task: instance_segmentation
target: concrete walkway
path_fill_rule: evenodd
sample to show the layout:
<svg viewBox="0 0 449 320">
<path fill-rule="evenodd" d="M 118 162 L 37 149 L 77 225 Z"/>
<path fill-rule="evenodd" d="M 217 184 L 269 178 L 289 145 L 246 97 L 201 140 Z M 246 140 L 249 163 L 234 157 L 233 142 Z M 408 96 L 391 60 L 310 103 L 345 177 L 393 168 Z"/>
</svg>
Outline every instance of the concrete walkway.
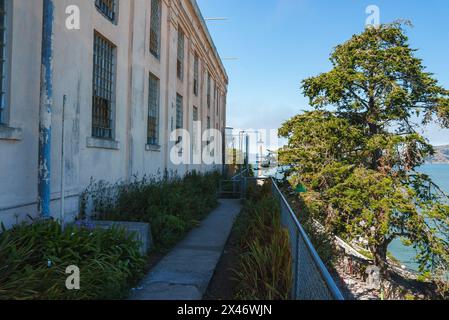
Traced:
<svg viewBox="0 0 449 320">
<path fill-rule="evenodd" d="M 201 224 L 201 226 L 190 232 L 188 236 L 165 257 L 152 270 L 141 283 L 139 288 L 133 291 L 129 300 L 200 300 L 205 292 L 212 277 L 217 264 L 223 252 L 224 248 L 233 226 L 235 220 L 241 209 L 240 200 L 219 200 L 219 206 Z"/>
</svg>

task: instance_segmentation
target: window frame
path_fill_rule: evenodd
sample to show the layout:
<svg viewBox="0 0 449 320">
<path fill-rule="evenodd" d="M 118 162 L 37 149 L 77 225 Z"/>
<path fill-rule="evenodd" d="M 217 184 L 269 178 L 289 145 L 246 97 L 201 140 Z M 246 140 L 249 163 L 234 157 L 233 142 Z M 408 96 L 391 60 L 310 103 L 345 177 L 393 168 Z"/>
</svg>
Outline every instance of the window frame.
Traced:
<svg viewBox="0 0 449 320">
<path fill-rule="evenodd" d="M 199 95 L 199 72 L 200 74 L 199 65 L 199 57 L 196 53 L 194 56 L 194 67 L 193 78 L 194 76 L 193 83 L 193 92 L 196 97 L 200 96 Z"/>
<path fill-rule="evenodd" d="M 179 26 L 178 28 L 177 49 L 177 78 L 182 81 L 183 81 L 184 77 L 185 57 L 185 35 L 181 28 Z"/>
<path fill-rule="evenodd" d="M 184 127 L 184 97 L 178 93 L 176 95 L 176 117 L 175 126 L 176 130 L 185 128 Z"/>
<path fill-rule="evenodd" d="M 160 105 L 161 105 L 160 101 L 161 97 L 160 90 L 160 80 L 157 76 L 150 72 L 149 76 L 148 95 L 148 105 L 147 128 L 147 145 L 152 146 L 159 146 L 160 140 Z M 154 137 L 150 137 L 150 117 L 155 119 Z M 152 99 L 152 94 L 153 93 L 152 86 L 152 80 L 156 85 L 155 94 L 156 92 L 156 98 Z M 152 104 L 152 100 L 155 102 L 154 110 L 153 111 Z M 155 115 L 151 116 L 152 110 Z"/>
<path fill-rule="evenodd" d="M 11 100 L 11 68 L 12 46 L 12 25 L 12 18 L 13 8 L 11 0 L 3 0 L 4 6 L 4 26 L 0 26 L 4 28 L 3 43 L 4 43 L 3 50 L 3 65 L 2 69 L 3 73 L 2 72 L 0 80 L 1 82 L 0 89 L 3 95 L 3 100 L 0 96 L 0 126 L 7 126 L 10 122 Z"/>
<path fill-rule="evenodd" d="M 160 59 L 161 51 L 161 43 L 162 37 L 161 39 L 162 29 L 162 0 L 151 0 L 150 11 L 150 42 L 149 46 L 150 52 L 155 58 L 159 60 Z M 156 37 L 155 41 L 157 41 L 157 47 L 155 52 L 153 47 L 152 46 L 153 40 L 152 39 L 153 35 L 157 36 Z M 157 13 L 158 15 L 156 16 L 153 10 L 155 9 L 154 4 L 156 3 L 158 4 Z M 158 18 L 157 25 L 155 23 L 154 18 L 156 17 Z M 154 28 L 157 28 L 157 32 L 154 31 Z"/>
<path fill-rule="evenodd" d="M 116 104 L 117 82 L 117 46 L 107 38 L 100 33 L 96 30 L 94 30 L 93 58 L 92 85 L 92 110 L 91 114 L 92 118 L 91 126 L 92 130 L 91 134 L 92 138 L 96 139 L 107 140 L 115 140 L 116 118 Z M 96 41 L 97 37 L 103 41 L 111 47 L 112 51 L 112 56 L 110 68 L 110 72 L 112 72 L 112 77 L 108 80 L 111 82 L 110 89 L 110 107 L 109 114 L 110 112 L 109 121 L 110 123 L 109 128 L 103 127 L 95 127 L 94 124 L 95 98 L 99 99 L 98 98 L 106 100 L 106 98 L 96 94 L 97 85 L 96 82 L 98 80 L 98 76 L 96 77 L 96 51 Z M 94 133 L 96 129 L 104 130 L 108 130 L 110 132 L 109 136 Z M 104 73 L 104 68 L 100 71 Z M 103 90 L 106 88 L 102 88 Z"/>
<path fill-rule="evenodd" d="M 192 115 L 193 132 L 192 143 L 192 149 L 195 153 L 198 152 L 198 146 L 197 142 L 198 136 L 197 125 L 194 123 L 199 121 L 199 108 L 194 105 L 193 104 Z"/>
<path fill-rule="evenodd" d="M 102 15 L 108 20 L 112 23 L 116 24 L 118 23 L 119 1 L 121 0 L 109 0 L 113 2 L 112 3 L 113 7 L 110 13 L 104 9 L 101 5 L 103 2 L 108 0 L 94 0 L 94 4 L 98 12 Z"/>
<path fill-rule="evenodd" d="M 208 75 L 207 82 L 207 108 L 210 109 L 211 107 L 211 75 L 209 71 L 208 72 L 207 77 Z"/>
</svg>

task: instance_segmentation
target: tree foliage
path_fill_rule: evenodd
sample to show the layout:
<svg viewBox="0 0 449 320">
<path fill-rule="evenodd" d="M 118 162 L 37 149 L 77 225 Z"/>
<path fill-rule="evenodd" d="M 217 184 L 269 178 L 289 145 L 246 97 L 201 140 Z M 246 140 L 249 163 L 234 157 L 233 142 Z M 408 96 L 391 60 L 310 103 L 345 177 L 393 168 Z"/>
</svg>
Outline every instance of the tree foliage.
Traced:
<svg viewBox="0 0 449 320">
<path fill-rule="evenodd" d="M 420 128 L 430 122 L 436 122 L 443 127 L 449 127 L 449 91 L 440 86 L 431 73 L 427 72 L 421 60 L 415 56 L 416 50 L 410 48 L 406 34 L 401 24 L 393 23 L 369 28 L 337 47 L 331 55 L 332 71 L 302 81 L 302 89 L 315 110 L 303 113 L 286 122 L 279 131 L 279 135 L 288 139 L 288 145 L 280 151 L 280 162 L 291 166 L 290 179 L 294 184 L 301 182 L 307 185 L 311 191 L 307 196 L 320 208 L 317 218 L 333 231 L 351 241 L 357 241 L 372 252 L 376 264 L 385 271 L 388 245 L 397 237 L 416 248 L 422 271 L 449 265 L 449 207 L 446 203 L 447 197 L 428 177 L 417 170 L 433 152 L 433 148 L 419 132 Z"/>
</svg>

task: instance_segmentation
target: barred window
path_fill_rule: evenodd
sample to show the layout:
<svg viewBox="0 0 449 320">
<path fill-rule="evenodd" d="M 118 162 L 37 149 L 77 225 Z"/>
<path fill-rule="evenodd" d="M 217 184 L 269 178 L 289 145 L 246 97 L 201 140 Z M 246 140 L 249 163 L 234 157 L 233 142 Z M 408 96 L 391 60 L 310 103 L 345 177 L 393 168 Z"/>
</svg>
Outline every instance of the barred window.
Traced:
<svg viewBox="0 0 449 320">
<path fill-rule="evenodd" d="M 220 112 L 220 109 L 221 95 L 218 91 L 217 89 L 217 95 L 216 110 L 218 116 Z"/>
<path fill-rule="evenodd" d="M 94 40 L 94 52 L 93 75 L 93 94 L 92 117 L 92 136 L 98 138 L 109 139 L 113 139 L 113 106 L 115 94 L 115 80 L 116 74 L 115 67 L 115 58 L 116 48 L 112 43 L 96 32 L 95 31 Z"/>
<path fill-rule="evenodd" d="M 158 60 L 160 57 L 161 25 L 161 0 L 151 0 L 151 12 L 150 35 L 150 51 Z"/>
<path fill-rule="evenodd" d="M 198 108 L 194 106 L 193 109 L 193 121 L 197 122 L 199 120 L 198 115 Z"/>
<path fill-rule="evenodd" d="M 211 119 L 209 115 L 207 118 L 207 130 L 210 130 L 211 128 Z M 211 141 L 210 140 L 211 133 L 209 131 L 208 135 L 208 139 L 206 143 L 206 145 L 209 145 Z"/>
<path fill-rule="evenodd" d="M 199 80 L 199 59 L 197 55 L 195 55 L 194 60 L 194 76 L 193 87 L 193 91 L 195 96 L 198 96 Z"/>
<path fill-rule="evenodd" d="M 197 145 L 198 133 L 197 127 L 195 123 L 196 121 L 197 123 L 199 119 L 198 114 L 198 108 L 194 106 L 193 107 L 193 123 L 194 121 L 193 130 L 193 135 L 192 139 L 193 139 L 192 143 L 192 147 L 195 152 L 199 151 L 198 150 L 198 143 Z"/>
<path fill-rule="evenodd" d="M 95 4 L 99 11 L 105 15 L 108 19 L 112 21 L 116 21 L 116 11 L 117 1 L 119 0 L 95 0 Z"/>
<path fill-rule="evenodd" d="M 216 113 L 218 113 L 217 110 L 217 101 L 218 103 L 217 96 L 218 91 L 217 87 L 216 82 L 214 82 L 214 101 Z"/>
<path fill-rule="evenodd" d="M 150 73 L 149 82 L 149 98 L 148 127 L 147 140 L 149 145 L 158 145 L 159 141 L 159 106 L 160 92 L 159 94 L 160 83 L 158 78 L 151 74 Z"/>
<path fill-rule="evenodd" d="M 210 73 L 208 73 L 208 77 L 207 90 L 207 106 L 210 110 L 211 104 L 211 77 Z"/>
<path fill-rule="evenodd" d="M 7 92 L 9 77 L 8 71 L 9 67 L 8 65 L 9 61 L 9 43 L 8 39 L 9 25 L 9 20 L 10 14 L 8 11 L 10 7 L 10 0 L 0 0 L 0 124 L 6 123 L 6 114 L 8 106 L 7 96 Z"/>
<path fill-rule="evenodd" d="M 183 98 L 181 95 L 177 94 L 176 103 L 176 129 L 182 129 L 183 127 Z"/>
<path fill-rule="evenodd" d="M 180 30 L 182 29 L 178 29 L 178 34 L 177 53 L 177 75 L 180 80 L 183 80 L 184 72 L 184 33 Z"/>
</svg>

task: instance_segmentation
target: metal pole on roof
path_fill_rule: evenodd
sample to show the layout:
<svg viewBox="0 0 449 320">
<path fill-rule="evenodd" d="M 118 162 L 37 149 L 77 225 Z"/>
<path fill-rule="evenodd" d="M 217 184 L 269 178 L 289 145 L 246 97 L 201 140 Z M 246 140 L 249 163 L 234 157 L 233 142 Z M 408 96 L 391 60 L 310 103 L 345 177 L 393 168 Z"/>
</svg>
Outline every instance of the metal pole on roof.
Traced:
<svg viewBox="0 0 449 320">
<path fill-rule="evenodd" d="M 51 191 L 50 187 L 51 179 L 51 134 L 53 95 L 53 43 L 54 7 L 53 0 L 43 0 L 42 44 L 41 53 L 41 70 L 40 93 L 39 120 L 39 143 L 38 166 L 38 213 L 41 219 L 46 219 L 50 218 L 50 213 Z"/>
<path fill-rule="evenodd" d="M 210 17 L 208 18 L 204 18 L 205 21 L 226 21 L 229 19 L 225 17 Z"/>
</svg>

